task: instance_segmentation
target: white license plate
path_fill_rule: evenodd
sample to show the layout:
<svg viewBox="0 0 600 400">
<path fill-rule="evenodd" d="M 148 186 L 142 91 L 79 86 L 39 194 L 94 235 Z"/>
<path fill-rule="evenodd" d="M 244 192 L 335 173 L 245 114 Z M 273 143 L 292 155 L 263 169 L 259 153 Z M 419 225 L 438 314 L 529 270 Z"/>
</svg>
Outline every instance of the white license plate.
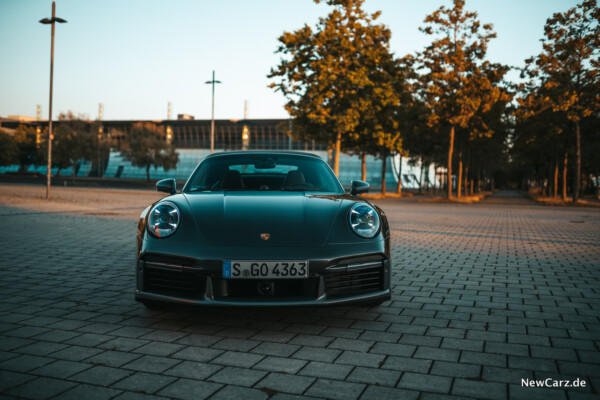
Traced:
<svg viewBox="0 0 600 400">
<path fill-rule="evenodd" d="M 248 261 L 223 261 L 223 278 L 232 279 L 301 279 L 308 278 L 308 261 Z"/>
</svg>

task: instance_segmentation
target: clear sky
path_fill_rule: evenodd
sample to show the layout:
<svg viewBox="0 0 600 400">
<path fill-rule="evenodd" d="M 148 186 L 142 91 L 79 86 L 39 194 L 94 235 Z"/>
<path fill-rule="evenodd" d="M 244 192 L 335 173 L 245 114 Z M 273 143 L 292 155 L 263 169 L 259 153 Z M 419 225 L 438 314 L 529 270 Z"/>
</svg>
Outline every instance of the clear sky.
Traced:
<svg viewBox="0 0 600 400">
<path fill-rule="evenodd" d="M 320 16 L 325 16 L 331 7 L 308 0 L 57 0 L 57 17 L 68 20 L 68 24 L 57 24 L 55 43 L 54 115 L 71 110 L 94 119 L 98 117 L 98 103 L 104 103 L 104 120 L 123 119 L 167 119 L 167 102 L 172 102 L 172 116 L 185 112 L 199 119 L 209 119 L 211 111 L 211 86 L 204 84 L 215 70 L 217 79 L 224 82 L 216 87 L 215 118 L 238 119 L 243 118 L 244 100 L 248 101 L 248 118 L 287 118 L 283 96 L 267 87 L 269 69 L 278 64 L 277 39 L 284 31 L 296 30 L 306 23 L 313 27 Z M 40 19 L 51 16 L 51 0 L 0 0 L 0 116 L 17 115 L 35 116 L 36 104 L 42 105 L 42 119 L 48 116 L 50 42 L 50 26 L 37 23 Z M 565 11 L 579 2 L 574 0 L 467 0 L 465 8 L 478 12 L 481 23 L 492 23 L 498 35 L 489 46 L 489 60 L 522 67 L 524 59 L 540 52 L 544 23 L 553 13 Z M 432 40 L 417 30 L 426 16 L 442 5 L 452 5 L 449 0 L 366 0 L 365 9 L 370 12 L 382 10 L 380 21 L 389 26 L 392 32 L 391 48 L 398 57 L 419 51 Z"/>
</svg>

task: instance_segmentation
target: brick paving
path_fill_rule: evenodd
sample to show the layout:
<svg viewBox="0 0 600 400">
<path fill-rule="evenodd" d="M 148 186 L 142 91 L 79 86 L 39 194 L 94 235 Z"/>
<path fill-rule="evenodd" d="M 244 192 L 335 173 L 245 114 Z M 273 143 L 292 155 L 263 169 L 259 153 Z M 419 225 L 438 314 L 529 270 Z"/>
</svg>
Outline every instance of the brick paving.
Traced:
<svg viewBox="0 0 600 400">
<path fill-rule="evenodd" d="M 210 399 L 291 399 L 300 396 L 308 398 L 357 399 L 431 399 L 472 398 L 495 399 L 598 399 L 600 391 L 600 211 L 592 209 L 543 207 L 512 194 L 502 192 L 478 205 L 431 204 L 386 200 L 379 202 L 391 221 L 394 260 L 392 300 L 374 308 L 356 307 L 271 309 L 222 309 L 176 308 L 149 311 L 133 300 L 136 222 L 72 215 L 48 214 L 0 206 L 2 260 L 0 264 L 0 391 L 2 398 L 141 399 L 145 398 Z M 533 388 L 521 386 L 521 379 L 585 379 L 586 388 Z"/>
</svg>

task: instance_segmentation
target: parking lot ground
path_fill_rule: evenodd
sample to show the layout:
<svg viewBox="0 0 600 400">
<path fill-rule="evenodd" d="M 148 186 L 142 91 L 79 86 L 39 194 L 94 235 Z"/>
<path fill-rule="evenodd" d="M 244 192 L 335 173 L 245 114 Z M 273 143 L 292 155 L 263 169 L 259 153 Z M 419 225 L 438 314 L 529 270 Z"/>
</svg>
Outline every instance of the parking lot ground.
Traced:
<svg viewBox="0 0 600 400">
<path fill-rule="evenodd" d="M 393 200 L 378 201 L 391 222 L 393 249 L 393 299 L 377 307 L 199 309 L 175 308 L 148 310 L 133 300 L 135 252 L 135 214 L 117 219 L 87 215 L 64 208 L 52 213 L 0 206 L 0 249 L 0 394 L 4 398 L 140 399 L 144 398 L 213 399 L 290 399 L 300 396 L 311 398 L 360 399 L 598 399 L 600 391 L 600 212 L 596 209 L 543 207 L 514 193 L 501 192 L 477 204 L 423 204 Z M 584 387 L 564 387 L 565 382 L 586 382 Z M 539 382 L 563 387 L 531 387 Z"/>
</svg>

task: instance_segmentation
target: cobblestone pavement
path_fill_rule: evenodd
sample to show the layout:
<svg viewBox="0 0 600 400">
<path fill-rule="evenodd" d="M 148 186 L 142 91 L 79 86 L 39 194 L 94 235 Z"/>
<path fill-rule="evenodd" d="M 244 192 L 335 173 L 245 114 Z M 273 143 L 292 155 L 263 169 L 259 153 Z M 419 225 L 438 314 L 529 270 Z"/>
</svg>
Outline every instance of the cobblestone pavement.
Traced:
<svg viewBox="0 0 600 400">
<path fill-rule="evenodd" d="M 291 399 L 295 396 L 341 399 L 431 399 L 448 398 L 597 399 L 600 389 L 600 214 L 598 210 L 542 207 L 504 192 L 478 205 L 422 204 L 390 200 L 378 202 L 388 214 L 393 231 L 393 299 L 378 307 L 267 309 L 198 309 L 180 308 L 149 311 L 133 300 L 135 249 L 135 222 L 45 213 L 0 207 L 2 261 L 0 271 L 0 398 L 132 398 Z M 522 386 L 522 379 L 586 380 L 586 388 L 534 388 Z"/>
</svg>

